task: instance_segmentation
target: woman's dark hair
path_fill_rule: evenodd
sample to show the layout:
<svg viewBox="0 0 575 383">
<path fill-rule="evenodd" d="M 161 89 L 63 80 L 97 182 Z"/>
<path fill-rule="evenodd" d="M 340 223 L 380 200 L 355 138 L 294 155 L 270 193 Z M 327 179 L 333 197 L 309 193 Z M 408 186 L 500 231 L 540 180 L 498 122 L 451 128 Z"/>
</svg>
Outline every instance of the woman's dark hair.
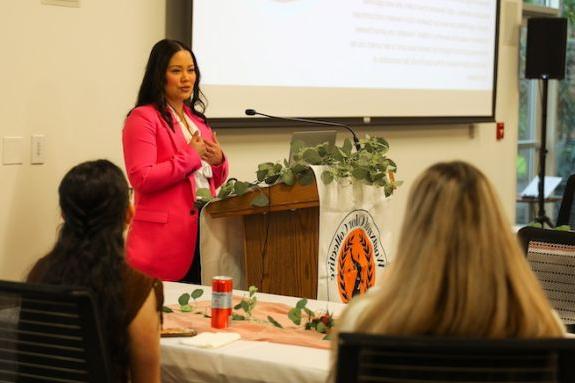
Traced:
<svg viewBox="0 0 575 383">
<path fill-rule="evenodd" d="M 173 55 L 182 50 L 188 51 L 193 59 L 196 76 L 191 100 L 185 100 L 184 103 L 191 109 L 192 113 L 204 120 L 207 120 L 204 114 L 206 107 L 206 99 L 199 86 L 201 77 L 200 72 L 195 55 L 188 46 L 181 42 L 176 40 L 165 39 L 156 43 L 152 49 L 147 63 L 145 73 L 139 90 L 138 97 L 135 107 L 149 104 L 153 104 L 158 110 L 163 118 L 173 130 L 174 129 L 172 117 L 168 110 L 168 106 L 165 93 L 166 75 L 169 62 Z"/>
<path fill-rule="evenodd" d="M 122 274 L 125 266 L 123 233 L 129 204 L 129 187 L 121 169 L 105 159 L 82 163 L 72 168 L 64 177 L 59 186 L 59 201 L 64 221 L 55 246 L 47 256 L 42 259 L 41 275 L 37 276 L 36 282 L 86 287 L 93 291 L 112 362 L 114 381 L 127 381 L 127 368 L 129 364 L 127 322 L 125 308 Z"/>
</svg>

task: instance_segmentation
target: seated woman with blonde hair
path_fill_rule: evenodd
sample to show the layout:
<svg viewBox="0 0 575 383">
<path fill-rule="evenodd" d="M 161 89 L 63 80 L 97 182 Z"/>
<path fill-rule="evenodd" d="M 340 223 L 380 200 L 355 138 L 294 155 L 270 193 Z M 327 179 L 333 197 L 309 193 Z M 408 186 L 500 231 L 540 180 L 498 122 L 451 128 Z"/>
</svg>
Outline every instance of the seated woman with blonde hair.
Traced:
<svg viewBox="0 0 575 383">
<path fill-rule="evenodd" d="M 478 169 L 467 163 L 457 161 L 433 165 L 420 176 L 411 188 L 396 256 L 379 286 L 351 303 L 338 321 L 338 331 L 382 334 L 399 336 L 426 335 L 477 338 L 534 338 L 563 336 L 564 328 L 554 313 L 517 242 L 510 225 L 503 215 L 496 195 L 489 181 Z M 337 335 L 332 346 L 337 346 Z"/>
<path fill-rule="evenodd" d="M 129 198 L 129 187 L 121 169 L 105 159 L 80 164 L 71 169 L 64 177 L 59 186 L 59 201 L 64 222 L 60 230 L 57 241 L 52 250 L 35 264 L 27 278 L 27 282 L 85 287 L 93 292 L 108 353 L 111 360 L 111 374 L 114 382 L 153 383 L 160 381 L 160 312 L 163 302 L 163 290 L 161 282 L 130 268 L 124 260 L 124 242 L 123 233 L 132 216 Z"/>
</svg>

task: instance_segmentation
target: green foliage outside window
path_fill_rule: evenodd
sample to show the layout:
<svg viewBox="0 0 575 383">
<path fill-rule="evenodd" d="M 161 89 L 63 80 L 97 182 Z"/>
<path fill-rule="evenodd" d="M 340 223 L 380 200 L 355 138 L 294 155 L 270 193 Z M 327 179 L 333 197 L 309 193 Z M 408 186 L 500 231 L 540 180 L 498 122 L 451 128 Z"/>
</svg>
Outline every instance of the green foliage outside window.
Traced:
<svg viewBox="0 0 575 383">
<path fill-rule="evenodd" d="M 558 117 L 555 141 L 555 146 L 557 169 L 557 175 L 563 177 L 564 183 L 569 175 L 575 172 L 575 82 L 573 76 L 575 68 L 575 36 L 574 32 L 575 20 L 575 0 L 563 0 L 563 15 L 568 18 L 568 37 L 566 61 L 566 72 L 565 79 L 559 82 L 558 109 Z"/>
</svg>

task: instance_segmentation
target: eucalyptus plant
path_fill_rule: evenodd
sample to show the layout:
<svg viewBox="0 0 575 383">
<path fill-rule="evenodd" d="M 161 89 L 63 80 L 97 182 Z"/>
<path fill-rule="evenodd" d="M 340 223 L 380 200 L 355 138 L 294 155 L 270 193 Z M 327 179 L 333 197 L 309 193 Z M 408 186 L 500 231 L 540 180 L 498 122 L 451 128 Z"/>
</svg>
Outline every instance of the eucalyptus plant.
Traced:
<svg viewBox="0 0 575 383">
<path fill-rule="evenodd" d="M 350 140 L 346 139 L 341 147 L 325 143 L 312 147 L 306 147 L 302 141 L 296 141 L 292 143 L 291 152 L 295 153 L 291 162 L 284 159 L 283 162 L 267 162 L 259 164 L 256 173 L 256 180 L 252 182 L 246 182 L 231 178 L 220 188 L 217 198 L 224 199 L 229 197 L 242 195 L 250 191 L 259 190 L 262 185 L 270 186 L 279 183 L 283 183 L 289 186 L 296 184 L 307 185 L 314 182 L 314 174 L 310 165 L 325 166 L 320 178 L 325 185 L 335 181 L 355 180 L 382 188 L 386 196 L 390 196 L 403 182 L 394 180 L 397 167 L 396 163 L 385 155 L 389 150 L 389 143 L 381 137 L 367 137 L 360 141 L 360 151 L 353 151 L 353 146 Z M 267 196 L 263 192 L 257 193 L 251 204 L 257 207 L 267 206 L 269 202 Z M 213 198 L 207 189 L 199 189 L 198 194 L 203 201 L 207 202 Z"/>
</svg>

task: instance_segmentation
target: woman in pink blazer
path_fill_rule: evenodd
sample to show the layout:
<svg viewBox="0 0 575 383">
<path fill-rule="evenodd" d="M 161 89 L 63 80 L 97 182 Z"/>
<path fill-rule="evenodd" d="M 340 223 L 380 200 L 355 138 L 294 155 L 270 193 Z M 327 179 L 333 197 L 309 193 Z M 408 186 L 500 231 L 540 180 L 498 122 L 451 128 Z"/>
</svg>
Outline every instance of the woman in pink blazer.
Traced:
<svg viewBox="0 0 575 383">
<path fill-rule="evenodd" d="M 123 144 L 125 163 L 129 180 L 135 192 L 135 214 L 128 232 L 126 249 L 128 262 L 135 268 L 155 278 L 174 281 L 183 280 L 194 283 L 200 283 L 200 272 L 197 245 L 199 211 L 196 205 L 197 192 L 198 188 L 208 188 L 213 196 L 217 188 L 225 181 L 228 171 L 228 165 L 215 135 L 205 121 L 203 95 L 199 88 L 200 74 L 195 57 L 190 49 L 183 43 L 173 40 L 161 40 L 152 48 L 135 107 L 128 115 L 123 131 Z"/>
</svg>

